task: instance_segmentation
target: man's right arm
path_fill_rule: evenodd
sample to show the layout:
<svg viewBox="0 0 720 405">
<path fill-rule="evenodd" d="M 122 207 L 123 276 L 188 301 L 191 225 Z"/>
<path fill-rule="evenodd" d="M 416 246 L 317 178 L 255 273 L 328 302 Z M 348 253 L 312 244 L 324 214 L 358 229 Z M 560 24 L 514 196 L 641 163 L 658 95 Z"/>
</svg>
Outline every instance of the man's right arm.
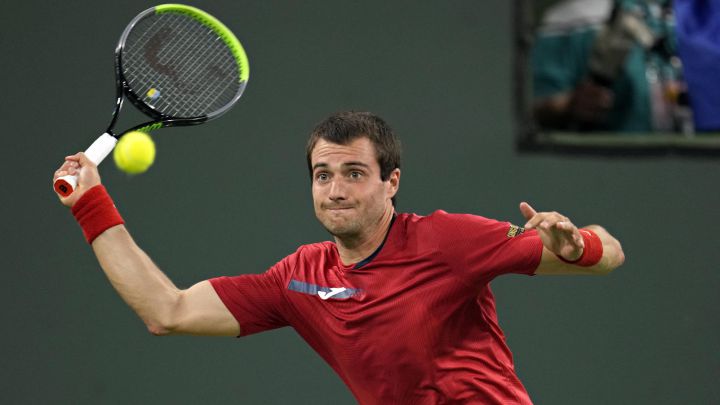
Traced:
<svg viewBox="0 0 720 405">
<path fill-rule="evenodd" d="M 137 246 L 124 225 L 115 225 L 105 230 L 92 241 L 92 247 L 101 266 L 113 286 L 126 303 L 141 317 L 150 332 L 156 335 L 183 334 L 226 336 L 238 336 L 240 332 L 240 325 L 218 296 L 209 281 L 203 281 L 185 290 L 178 289 L 174 284 L 153 262 L 148 255 Z M 85 192 L 100 184 L 100 177 L 96 167 L 82 152 L 66 158 L 66 161 L 56 173 L 53 180 L 65 175 L 78 175 L 78 186 L 74 193 L 67 197 L 60 197 L 62 203 L 71 208 L 82 196 Z"/>
<path fill-rule="evenodd" d="M 218 296 L 209 281 L 205 280 L 185 290 L 178 289 L 174 284 L 153 262 L 150 258 L 134 241 L 123 225 L 118 225 L 105 231 L 93 241 L 92 247 L 101 266 L 113 286 L 126 303 L 141 317 L 150 332 L 156 335 L 183 334 L 225 336 L 239 336 L 240 328 L 236 320 Z"/>
</svg>

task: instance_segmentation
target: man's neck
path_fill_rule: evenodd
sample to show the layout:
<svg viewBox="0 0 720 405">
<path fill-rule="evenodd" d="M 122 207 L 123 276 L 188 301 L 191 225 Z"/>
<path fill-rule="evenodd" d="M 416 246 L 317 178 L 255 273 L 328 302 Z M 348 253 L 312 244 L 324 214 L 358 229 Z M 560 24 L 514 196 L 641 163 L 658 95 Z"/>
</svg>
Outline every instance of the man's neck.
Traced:
<svg viewBox="0 0 720 405">
<path fill-rule="evenodd" d="M 378 249 L 383 242 L 389 229 L 394 213 L 394 208 L 391 206 L 384 214 L 374 228 L 361 238 L 354 238 L 350 240 L 342 239 L 336 236 L 335 238 L 336 244 L 342 263 L 346 265 L 357 263 L 368 257 Z"/>
</svg>

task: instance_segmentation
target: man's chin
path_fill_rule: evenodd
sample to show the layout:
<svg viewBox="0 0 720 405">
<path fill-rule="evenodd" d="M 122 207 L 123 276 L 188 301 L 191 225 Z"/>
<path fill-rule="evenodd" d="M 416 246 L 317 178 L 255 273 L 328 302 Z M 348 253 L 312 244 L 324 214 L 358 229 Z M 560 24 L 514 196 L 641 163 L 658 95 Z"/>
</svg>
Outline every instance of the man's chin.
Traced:
<svg viewBox="0 0 720 405">
<path fill-rule="evenodd" d="M 352 224 L 333 222 L 335 221 L 328 221 L 326 222 L 322 222 L 323 227 L 329 232 L 332 236 L 340 238 L 351 238 L 359 234 L 357 226 L 352 226 Z"/>
</svg>

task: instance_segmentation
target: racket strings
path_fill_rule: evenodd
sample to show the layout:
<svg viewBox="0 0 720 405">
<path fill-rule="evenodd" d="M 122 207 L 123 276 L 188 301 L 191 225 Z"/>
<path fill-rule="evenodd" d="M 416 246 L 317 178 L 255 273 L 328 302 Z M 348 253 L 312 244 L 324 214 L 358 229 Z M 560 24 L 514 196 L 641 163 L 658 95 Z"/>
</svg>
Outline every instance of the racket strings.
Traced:
<svg viewBox="0 0 720 405">
<path fill-rule="evenodd" d="M 181 85 L 171 89 L 174 97 L 182 97 L 182 94 L 174 94 L 179 91 L 187 93 L 191 93 L 197 96 L 188 98 L 182 105 L 178 105 L 174 115 L 183 116 L 191 115 L 195 111 L 204 107 L 203 103 L 209 95 L 216 94 L 220 97 L 222 93 L 213 93 L 209 91 L 210 87 L 206 85 L 207 81 L 207 74 L 202 74 L 212 70 L 206 68 L 202 61 L 211 56 L 218 51 L 222 50 L 221 45 L 214 43 L 208 48 L 205 41 L 199 40 L 197 36 L 192 36 L 192 40 L 182 46 L 175 44 L 171 44 L 164 50 L 159 53 L 161 63 L 173 63 L 178 67 L 177 70 L 184 72 L 183 77 L 188 77 L 193 79 L 194 87 L 188 87 L 193 85 L 186 82 L 181 82 Z M 232 83 L 228 81 L 225 85 Z M 168 54 L 163 57 L 163 53 Z M 197 93 L 202 91 L 202 95 Z M 214 49 L 220 47 L 221 49 Z"/>
<path fill-rule="evenodd" d="M 175 76 L 176 86 L 170 87 L 169 97 L 164 97 L 165 99 L 183 97 L 185 102 L 176 106 L 176 108 L 169 113 L 178 116 L 194 115 L 197 111 L 202 110 L 208 100 L 208 96 L 216 95 L 220 96 L 224 93 L 213 93 L 218 87 L 204 85 L 207 81 L 208 75 L 201 76 L 202 68 L 206 67 L 202 62 L 213 54 L 224 50 L 223 44 L 219 41 L 210 42 L 211 47 L 205 46 L 209 42 L 200 40 L 202 32 L 191 32 L 191 30 L 198 31 L 199 24 L 192 24 L 189 28 L 182 26 L 183 19 L 168 19 L 168 27 L 174 31 L 184 30 L 191 34 L 183 44 L 169 43 L 157 55 L 161 66 L 177 65 L 176 70 L 183 73 L 182 78 Z M 191 78 L 195 84 L 194 87 L 187 81 L 183 78 Z M 224 87 L 228 87 L 232 82 L 225 82 Z M 222 99 L 218 97 L 220 104 L 225 104 Z M 187 97 L 189 92 L 192 97 Z M 206 68 L 206 72 L 212 71 Z M 142 77 L 147 80 L 147 76 Z"/>
<path fill-rule="evenodd" d="M 205 115 L 221 109 L 233 102 L 241 88 L 237 61 L 224 41 L 210 28 L 192 18 L 181 14 L 166 13 L 152 15 L 138 22 L 128 36 L 123 51 L 123 72 L 130 87 L 137 96 L 163 114 L 174 117 L 193 117 Z"/>
<path fill-rule="evenodd" d="M 182 78 L 175 76 L 176 86 L 170 87 L 170 95 L 164 99 L 183 97 L 185 102 L 176 106 L 177 108 L 170 111 L 171 114 L 180 116 L 193 115 L 204 107 L 208 100 L 208 96 L 215 94 L 221 97 L 222 93 L 212 93 L 217 90 L 217 86 L 206 86 L 208 75 L 199 75 L 205 66 L 201 63 L 213 54 L 223 50 L 223 45 L 218 41 L 210 42 L 212 47 L 204 46 L 208 42 L 200 40 L 202 32 L 190 32 L 193 30 L 198 31 L 199 24 L 190 25 L 190 30 L 182 25 L 182 19 L 168 19 L 168 27 L 174 31 L 184 30 L 191 34 L 183 44 L 169 43 L 157 55 L 160 66 L 168 66 L 172 63 L 177 66 L 176 70 L 183 73 Z M 191 78 L 195 84 L 194 88 L 188 81 L 183 78 Z M 226 82 L 223 87 L 227 86 L 233 82 Z M 211 72 L 207 68 L 204 72 Z M 220 100 L 222 105 L 224 100 Z M 186 96 L 190 93 L 191 97 Z"/>
<path fill-rule="evenodd" d="M 233 80 L 212 80 L 214 76 L 224 76 L 228 74 L 222 71 L 219 66 L 212 66 L 206 69 L 201 69 L 204 54 L 220 54 L 228 50 L 220 38 L 216 38 L 208 52 L 200 53 L 202 52 L 188 53 L 191 55 L 196 55 L 188 60 L 185 64 L 195 67 L 188 73 L 192 76 L 198 76 L 197 83 L 209 83 L 209 85 L 198 86 L 200 93 L 193 103 L 189 103 L 186 109 L 180 113 L 188 113 L 192 110 L 202 108 L 202 104 L 198 100 L 204 100 L 216 95 L 215 101 L 221 107 L 231 101 L 236 92 L 225 92 L 229 87 L 238 82 Z M 198 41 L 200 47 L 202 43 Z M 231 62 L 234 63 L 234 58 Z"/>
</svg>

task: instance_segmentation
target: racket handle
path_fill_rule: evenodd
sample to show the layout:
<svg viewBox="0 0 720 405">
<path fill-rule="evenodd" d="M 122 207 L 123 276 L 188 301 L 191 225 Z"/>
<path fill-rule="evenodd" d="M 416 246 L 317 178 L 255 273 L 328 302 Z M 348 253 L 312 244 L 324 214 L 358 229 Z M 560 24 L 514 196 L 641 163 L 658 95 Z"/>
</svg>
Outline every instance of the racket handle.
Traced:
<svg viewBox="0 0 720 405">
<path fill-rule="evenodd" d="M 99 165 L 113 149 L 117 143 L 118 139 L 108 133 L 103 133 L 84 153 L 94 164 Z M 73 193 L 77 185 L 77 176 L 73 175 L 67 175 L 59 178 L 55 181 L 53 187 L 56 193 L 57 193 L 63 197 L 66 197 Z"/>
</svg>

